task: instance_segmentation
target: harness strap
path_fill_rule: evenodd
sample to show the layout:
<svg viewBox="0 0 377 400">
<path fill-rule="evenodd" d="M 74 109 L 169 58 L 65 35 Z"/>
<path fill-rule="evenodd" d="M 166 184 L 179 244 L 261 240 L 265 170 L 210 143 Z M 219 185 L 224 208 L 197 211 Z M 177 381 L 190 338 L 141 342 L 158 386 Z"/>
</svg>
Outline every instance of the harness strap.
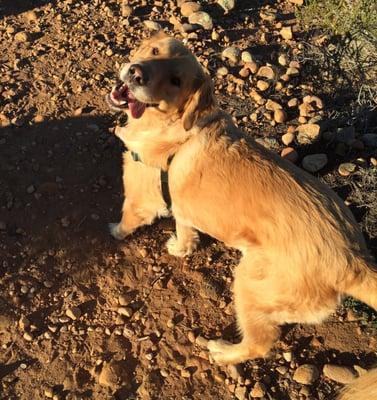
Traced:
<svg viewBox="0 0 377 400">
<path fill-rule="evenodd" d="M 165 171 L 161 169 L 160 172 L 160 176 L 162 195 L 164 200 L 166 204 L 168 209 L 170 209 L 172 204 L 169 188 L 168 181 L 168 171 Z"/>
<path fill-rule="evenodd" d="M 161 169 L 160 172 L 160 178 L 162 195 L 168 209 L 170 209 L 172 204 L 171 199 L 168 182 L 168 171 L 165 171 Z M 134 161 L 141 162 L 143 162 L 142 161 L 138 153 L 131 151 L 131 155 Z M 167 163 L 168 167 L 169 167 L 175 155 L 171 155 L 173 156 L 170 156 Z"/>
</svg>

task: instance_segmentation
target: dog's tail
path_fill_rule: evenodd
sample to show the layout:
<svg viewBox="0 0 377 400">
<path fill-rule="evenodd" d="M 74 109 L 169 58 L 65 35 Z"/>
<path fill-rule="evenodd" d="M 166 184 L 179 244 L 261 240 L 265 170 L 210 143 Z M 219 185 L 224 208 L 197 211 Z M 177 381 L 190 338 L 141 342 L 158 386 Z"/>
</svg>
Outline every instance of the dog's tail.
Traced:
<svg viewBox="0 0 377 400">
<path fill-rule="evenodd" d="M 348 385 L 346 387 L 341 393 L 337 400 L 377 400 L 377 368 L 369 371 L 364 375 L 361 376 Z"/>
<path fill-rule="evenodd" d="M 365 303 L 377 311 L 377 266 L 371 259 L 363 258 L 356 258 L 353 264 L 353 276 L 348 278 L 347 282 L 343 288 L 343 292 Z"/>
</svg>

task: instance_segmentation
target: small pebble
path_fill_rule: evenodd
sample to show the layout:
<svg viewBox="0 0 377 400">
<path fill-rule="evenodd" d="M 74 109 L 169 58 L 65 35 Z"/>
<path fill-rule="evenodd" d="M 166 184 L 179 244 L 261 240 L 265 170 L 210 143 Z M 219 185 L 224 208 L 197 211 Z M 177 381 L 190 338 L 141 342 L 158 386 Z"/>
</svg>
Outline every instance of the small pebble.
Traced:
<svg viewBox="0 0 377 400">
<path fill-rule="evenodd" d="M 23 338 L 27 341 L 32 341 L 33 339 L 33 337 L 30 333 L 26 332 L 23 334 Z"/>
<path fill-rule="evenodd" d="M 189 331 L 187 337 L 188 335 L 188 338 L 191 343 L 195 343 L 196 342 L 196 338 L 194 333 L 193 331 Z"/>
<path fill-rule="evenodd" d="M 217 74 L 220 76 L 224 76 L 228 75 L 229 72 L 227 68 L 225 67 L 221 67 L 217 70 Z"/>
<path fill-rule="evenodd" d="M 181 372 L 181 376 L 184 378 L 190 378 L 191 376 L 191 372 L 187 369 L 182 369 Z"/>
<path fill-rule="evenodd" d="M 128 307 L 120 307 L 117 309 L 117 313 L 120 315 L 125 316 L 129 318 L 133 315 L 133 311 L 132 308 Z"/>
<path fill-rule="evenodd" d="M 21 330 L 24 330 L 30 326 L 30 322 L 29 319 L 24 316 L 22 316 L 18 322 L 19 326 Z"/>
<path fill-rule="evenodd" d="M 81 314 L 82 314 L 80 309 L 79 308 L 74 306 L 66 310 L 66 314 L 70 319 L 75 320 L 79 318 L 80 318 Z"/>
<path fill-rule="evenodd" d="M 237 0 L 217 0 L 217 3 L 224 9 L 225 13 L 227 13 L 233 9 L 234 9 L 236 1 Z"/>
<path fill-rule="evenodd" d="M 275 76 L 275 73 L 271 66 L 263 66 L 261 67 L 260 67 L 257 73 L 257 76 L 267 78 L 265 79 L 273 80 Z"/>
<path fill-rule="evenodd" d="M 282 66 L 287 66 L 288 62 L 287 56 L 283 54 L 279 56 L 278 59 L 278 63 Z"/>
<path fill-rule="evenodd" d="M 292 352 L 283 352 L 283 358 L 286 360 L 284 361 L 291 362 L 292 360 Z"/>
<path fill-rule="evenodd" d="M 246 395 L 247 389 L 245 386 L 237 386 L 234 393 L 237 400 L 245 400 L 247 399 Z"/>
<path fill-rule="evenodd" d="M 54 396 L 54 392 L 52 388 L 46 388 L 44 391 L 44 395 L 48 398 L 52 398 Z"/>
<path fill-rule="evenodd" d="M 256 382 L 253 388 L 250 393 L 251 397 L 256 398 L 262 398 L 265 396 L 266 390 L 264 385 L 260 382 Z"/>
<path fill-rule="evenodd" d="M 339 174 L 344 177 L 346 177 L 352 174 L 356 169 L 356 165 L 352 163 L 343 163 L 339 165 L 338 170 Z"/>
<path fill-rule="evenodd" d="M 128 0 L 127 2 L 123 2 L 121 8 L 121 14 L 122 16 L 127 18 L 128 17 L 132 14 L 132 7 L 128 5 Z"/>
<path fill-rule="evenodd" d="M 240 52 L 239 48 L 238 48 L 234 46 L 231 46 L 222 51 L 222 57 L 225 59 L 227 59 L 232 62 L 230 63 L 237 64 L 240 58 L 240 56 L 241 52 Z"/>
<path fill-rule="evenodd" d="M 283 39 L 287 40 L 291 40 L 293 37 L 292 28 L 290 27 L 283 27 L 280 31 L 280 35 L 281 35 Z"/>
<path fill-rule="evenodd" d="M 164 369 L 161 369 L 160 372 L 161 376 L 165 378 L 167 378 L 169 375 L 168 371 Z"/>
<path fill-rule="evenodd" d="M 269 83 L 265 81 L 262 80 L 258 80 L 256 85 L 259 90 L 262 91 L 266 91 L 269 87 Z"/>
<path fill-rule="evenodd" d="M 250 52 L 246 51 L 242 51 L 241 56 L 241 60 L 245 63 L 249 63 L 254 62 L 254 60 Z"/>
<path fill-rule="evenodd" d="M 23 31 L 15 34 L 14 39 L 18 42 L 28 42 L 30 40 L 30 36 L 27 32 L 23 32 Z"/>
<path fill-rule="evenodd" d="M 289 106 L 287 107 L 293 108 L 298 106 L 299 104 L 299 100 L 297 98 L 293 98 L 289 100 L 287 104 Z"/>
<path fill-rule="evenodd" d="M 282 123 L 286 122 L 287 118 L 287 115 L 284 110 L 283 110 L 278 109 L 274 111 L 274 121 L 278 123 Z"/>
<path fill-rule="evenodd" d="M 283 135 L 281 139 L 283 144 L 287 146 L 288 146 L 294 141 L 295 137 L 296 136 L 292 133 L 287 133 Z"/>
<path fill-rule="evenodd" d="M 144 24 L 146 27 L 148 29 L 152 31 L 160 31 L 162 28 L 160 24 L 154 21 L 148 20 L 146 20 L 145 19 Z"/>
<path fill-rule="evenodd" d="M 26 192 L 29 194 L 31 194 L 35 192 L 35 188 L 34 185 L 31 185 L 27 187 Z"/>
</svg>

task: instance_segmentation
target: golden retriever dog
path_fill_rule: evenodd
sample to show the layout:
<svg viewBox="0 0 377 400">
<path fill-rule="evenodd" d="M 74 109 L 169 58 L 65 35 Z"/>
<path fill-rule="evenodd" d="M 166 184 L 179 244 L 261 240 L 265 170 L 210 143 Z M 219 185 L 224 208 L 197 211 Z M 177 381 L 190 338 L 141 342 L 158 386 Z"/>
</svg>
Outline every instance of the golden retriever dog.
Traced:
<svg viewBox="0 0 377 400">
<path fill-rule="evenodd" d="M 169 189 L 172 203 L 171 210 L 176 222 L 176 234 L 167 241 L 168 253 L 180 257 L 191 254 L 198 243 L 198 231 L 209 235 L 242 252 L 242 258 L 234 273 L 234 298 L 237 321 L 242 335 L 241 343 L 234 344 L 220 340 L 209 341 L 208 348 L 213 359 L 220 364 L 234 364 L 253 358 L 266 356 L 279 335 L 279 325 L 287 323 L 320 323 L 335 310 L 343 294 L 351 295 L 377 309 L 377 275 L 373 261 L 367 250 L 363 237 L 351 213 L 336 194 L 314 177 L 245 136 L 233 123 L 231 117 L 219 108 L 215 100 L 211 79 L 188 49 L 179 41 L 161 33 L 143 42 L 120 72 L 121 83 L 113 88 L 108 97 L 110 106 L 127 111 L 129 124 L 115 131 L 128 148 L 124 158 L 124 182 L 125 198 L 121 222 L 110 225 L 112 235 L 118 239 L 123 239 L 142 225 L 149 224 L 157 217 L 168 215 L 169 211 L 161 191 L 160 170 L 168 171 Z"/>
</svg>

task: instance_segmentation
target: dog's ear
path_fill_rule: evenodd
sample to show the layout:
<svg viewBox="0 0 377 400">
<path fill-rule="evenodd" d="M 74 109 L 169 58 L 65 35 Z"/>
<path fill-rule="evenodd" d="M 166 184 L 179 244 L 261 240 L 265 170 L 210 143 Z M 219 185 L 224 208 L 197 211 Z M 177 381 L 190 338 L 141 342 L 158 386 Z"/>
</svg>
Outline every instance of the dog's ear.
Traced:
<svg viewBox="0 0 377 400">
<path fill-rule="evenodd" d="M 154 31 L 141 41 L 139 48 L 145 45 L 152 43 L 161 39 L 167 38 L 170 36 L 166 33 L 165 33 L 162 29 L 158 31 Z"/>
<path fill-rule="evenodd" d="M 151 34 L 148 40 L 156 40 L 163 39 L 168 37 L 170 36 L 161 29 L 158 31 L 156 31 Z"/>
<path fill-rule="evenodd" d="M 199 118 L 201 114 L 212 107 L 215 103 L 213 91 L 213 85 L 210 76 L 207 74 L 205 74 L 197 80 L 196 86 L 196 91 L 193 93 L 184 106 L 182 118 L 184 128 L 186 131 L 191 129 Z"/>
</svg>

